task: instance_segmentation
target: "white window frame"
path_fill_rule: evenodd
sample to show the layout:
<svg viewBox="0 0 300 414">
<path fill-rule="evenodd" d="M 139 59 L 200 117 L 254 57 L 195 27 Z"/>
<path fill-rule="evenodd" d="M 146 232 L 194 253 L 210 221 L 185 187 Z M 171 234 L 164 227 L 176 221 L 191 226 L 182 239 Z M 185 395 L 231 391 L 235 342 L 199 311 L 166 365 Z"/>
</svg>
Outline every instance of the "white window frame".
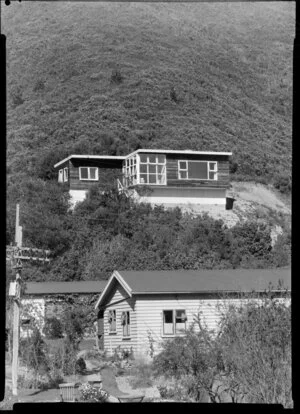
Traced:
<svg viewBox="0 0 300 414">
<path fill-rule="evenodd" d="M 138 183 L 144 185 L 167 185 L 166 161 L 166 156 L 167 155 L 163 154 L 141 153 L 143 154 L 138 154 L 137 159 L 138 160 L 137 164 L 138 166 L 137 171 Z M 151 176 L 155 175 L 156 179 L 156 183 L 151 183 L 149 178 L 151 174 Z M 142 175 L 147 175 L 147 182 L 142 182 L 141 174 Z M 149 170 L 151 165 L 156 167 L 155 168 L 155 173 L 151 173 Z M 146 172 L 141 172 L 141 165 L 146 165 Z M 147 157 L 147 161 L 142 163 L 141 158 L 142 155 Z M 158 157 L 162 157 L 164 158 L 164 162 L 160 162 L 158 161 Z M 155 156 L 155 162 L 150 162 L 150 157 L 152 157 Z M 160 174 L 158 171 L 158 166 L 162 166 L 162 171 Z M 163 181 L 159 183 L 159 175 L 163 177 Z"/>
<path fill-rule="evenodd" d="M 126 159 L 124 162 L 122 170 L 123 170 L 123 185 L 126 187 L 133 185 L 135 185 L 138 183 L 137 164 L 137 159 L 136 155 Z"/>
<path fill-rule="evenodd" d="M 107 324 L 109 325 L 109 334 L 113 334 L 117 333 L 117 314 L 116 309 L 109 309 L 108 312 L 109 315 L 109 312 L 113 312 L 114 314 L 114 319 L 115 329 L 112 329 L 112 322 Z"/>
<path fill-rule="evenodd" d="M 213 181 L 217 181 L 218 179 L 218 163 L 217 161 L 187 160 L 178 160 L 178 179 L 183 180 L 197 180 L 202 181 L 206 180 Z M 189 173 L 188 164 L 189 162 L 200 163 L 206 163 L 207 165 L 207 178 L 189 178 Z M 186 164 L 185 168 L 180 168 L 180 163 L 186 163 Z M 186 178 L 182 178 L 181 173 L 182 172 L 186 172 Z M 214 173 L 214 178 L 209 178 L 210 173 Z M 210 164 L 214 164 L 214 168 L 211 168 Z"/>
<path fill-rule="evenodd" d="M 63 180 L 64 182 L 68 182 L 68 174 L 69 170 L 68 172 L 68 167 L 65 167 L 63 170 Z"/>
<path fill-rule="evenodd" d="M 58 172 L 58 182 L 61 183 L 63 182 L 63 169 L 60 169 Z"/>
<path fill-rule="evenodd" d="M 79 180 L 84 181 L 98 181 L 98 167 L 88 167 L 82 166 L 84 167 L 79 167 Z M 88 172 L 88 178 L 82 178 L 81 175 L 81 169 L 84 169 L 82 168 L 86 168 Z M 95 168 L 95 178 L 91 178 L 91 172 L 90 174 L 91 168 Z"/>
<path fill-rule="evenodd" d="M 186 310 L 184 309 L 164 309 L 162 312 L 162 324 L 163 324 L 162 328 L 162 332 L 163 336 L 174 336 L 178 335 L 183 334 L 183 332 L 186 332 Z M 176 320 L 177 312 L 183 312 L 185 316 L 185 325 L 183 330 L 181 330 L 182 332 L 176 330 Z M 172 312 L 172 333 L 166 333 L 165 330 L 165 324 L 164 319 L 165 321 L 165 317 L 164 313 L 166 312 Z"/>
<path fill-rule="evenodd" d="M 130 311 L 123 311 L 122 314 L 125 313 L 126 315 L 126 323 L 124 324 L 122 324 L 122 334 L 124 338 L 129 338 L 130 336 L 130 321 L 131 323 L 130 317 L 131 319 Z"/>
</svg>

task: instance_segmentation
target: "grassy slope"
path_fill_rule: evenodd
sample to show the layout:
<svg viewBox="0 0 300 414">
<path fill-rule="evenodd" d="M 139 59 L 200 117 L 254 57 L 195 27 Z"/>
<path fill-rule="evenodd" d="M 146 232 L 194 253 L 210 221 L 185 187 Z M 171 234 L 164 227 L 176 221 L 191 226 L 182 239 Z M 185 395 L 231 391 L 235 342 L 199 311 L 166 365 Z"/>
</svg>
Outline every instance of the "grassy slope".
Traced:
<svg viewBox="0 0 300 414">
<path fill-rule="evenodd" d="M 3 32 L 7 35 L 8 57 L 8 172 L 11 179 L 32 172 L 38 158 L 49 149 L 71 148 L 79 142 L 100 144 L 104 133 L 120 139 L 115 152 L 126 152 L 133 149 L 135 137 L 144 147 L 161 148 L 188 148 L 196 150 L 231 150 L 242 166 L 244 155 L 250 156 L 250 163 L 266 161 L 270 173 L 287 171 L 290 167 L 291 155 L 292 53 L 294 30 L 294 3 L 173 4 L 37 3 L 24 3 L 3 7 Z M 120 85 L 112 85 L 110 81 L 111 73 L 117 67 L 125 78 Z M 180 100 L 176 103 L 170 99 L 170 90 L 173 86 Z M 13 105 L 13 97 L 19 94 L 25 102 L 17 106 Z M 37 89 L 37 81 L 44 81 L 44 89 Z"/>
</svg>

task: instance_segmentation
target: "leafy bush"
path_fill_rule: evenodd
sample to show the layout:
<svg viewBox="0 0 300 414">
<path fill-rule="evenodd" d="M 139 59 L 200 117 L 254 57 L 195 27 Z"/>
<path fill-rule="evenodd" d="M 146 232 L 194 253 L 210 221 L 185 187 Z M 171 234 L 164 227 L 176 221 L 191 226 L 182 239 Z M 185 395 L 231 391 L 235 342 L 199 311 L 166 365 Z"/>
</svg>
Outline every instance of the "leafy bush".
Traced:
<svg viewBox="0 0 300 414">
<path fill-rule="evenodd" d="M 223 318 L 221 325 L 221 334 L 219 340 L 219 345 L 222 351 L 222 356 L 225 369 L 231 375 L 231 392 L 236 393 L 235 388 L 238 383 L 237 392 L 246 396 L 248 403 L 275 403 L 282 404 L 286 407 L 292 407 L 291 380 L 291 306 L 284 303 L 280 300 L 275 298 L 270 294 L 259 303 L 251 301 L 245 306 L 240 306 L 236 308 L 229 308 Z"/>
<path fill-rule="evenodd" d="M 98 387 L 95 387 L 89 384 L 83 384 L 80 389 L 80 399 L 81 401 L 92 402 L 105 402 L 109 396 L 107 392 L 103 390 Z"/>
<path fill-rule="evenodd" d="M 117 84 L 122 83 L 123 79 L 123 77 L 120 70 L 119 69 L 115 69 L 112 71 L 111 78 L 111 83 L 113 83 Z"/>
<path fill-rule="evenodd" d="M 196 316 L 195 323 L 184 337 L 177 337 L 162 344 L 163 349 L 153 360 L 156 375 L 162 375 L 168 378 L 174 377 L 184 389 L 186 396 L 197 401 L 202 400 L 205 394 L 209 396 L 211 401 L 220 402 L 230 400 L 234 402 L 242 401 L 253 403 L 278 403 L 288 407 L 292 407 L 291 380 L 291 312 L 290 305 L 278 299 L 274 298 L 274 294 L 270 291 L 263 297 L 254 294 L 250 297 L 240 298 L 248 300 L 234 307 L 229 305 L 224 301 L 223 314 L 220 324 L 220 330 L 218 335 L 212 335 L 202 323 L 200 315 Z M 162 393 L 169 395 L 167 388 L 161 388 Z M 288 294 L 285 299 L 290 300 Z"/>
<path fill-rule="evenodd" d="M 292 186 L 291 177 L 287 175 L 281 174 L 282 175 L 277 175 L 274 181 L 274 187 L 280 191 L 280 192 L 285 194 L 289 194 L 291 191 Z"/>
<path fill-rule="evenodd" d="M 76 349 L 78 349 L 79 344 L 83 337 L 84 333 L 84 326 L 83 321 L 85 316 L 84 312 L 80 309 L 74 307 L 66 312 L 63 319 L 64 331 L 66 333 L 68 342 Z"/>
<path fill-rule="evenodd" d="M 62 323 L 57 318 L 53 317 L 54 318 L 50 318 L 46 319 L 44 329 L 44 333 L 47 338 L 52 339 L 62 338 L 63 336 L 63 330 Z"/>
<path fill-rule="evenodd" d="M 45 88 L 45 81 L 41 79 L 37 80 L 35 84 L 33 89 L 35 93 L 36 92 L 43 91 Z"/>
<path fill-rule="evenodd" d="M 13 107 L 16 107 L 23 104 L 25 101 L 23 97 L 22 91 L 21 87 L 15 87 L 12 92 L 12 99 Z"/>
<path fill-rule="evenodd" d="M 81 356 L 80 358 L 76 360 L 75 368 L 76 372 L 77 373 L 78 373 L 82 374 L 86 369 L 86 365 L 85 361 Z"/>
<path fill-rule="evenodd" d="M 132 387 L 134 388 L 143 387 L 148 388 L 146 387 L 151 387 L 153 384 L 153 368 L 151 364 L 148 364 L 141 361 L 135 361 L 134 365 L 131 370 L 131 375 L 132 377 L 130 382 Z"/>
</svg>

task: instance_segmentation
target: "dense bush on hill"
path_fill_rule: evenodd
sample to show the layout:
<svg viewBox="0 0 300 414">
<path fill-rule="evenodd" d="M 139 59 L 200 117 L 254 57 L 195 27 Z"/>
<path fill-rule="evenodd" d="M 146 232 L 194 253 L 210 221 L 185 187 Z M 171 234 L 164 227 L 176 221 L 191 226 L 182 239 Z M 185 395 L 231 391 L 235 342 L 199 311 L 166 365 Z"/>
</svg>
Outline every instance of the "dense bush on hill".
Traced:
<svg viewBox="0 0 300 414">
<path fill-rule="evenodd" d="M 21 219 L 26 245 L 52 249 L 54 261 L 42 269 L 31 265 L 22 273 L 34 280 L 51 278 L 65 280 L 95 277 L 100 266 L 107 275 L 114 268 L 186 268 L 278 265 L 288 261 L 289 241 L 285 238 L 280 239 L 281 247 L 271 251 L 268 230 L 252 222 L 230 231 L 207 217 L 183 217 L 179 211 L 169 212 L 144 206 L 136 206 L 112 193 L 104 197 L 95 189 L 88 200 L 72 214 L 68 211 L 68 197 L 63 187 L 57 185 L 52 165 L 72 153 L 107 154 L 113 155 L 126 154 L 139 148 L 153 148 L 230 151 L 234 154 L 230 167 L 231 174 L 241 179 L 272 183 L 282 192 L 289 192 L 291 185 L 291 156 L 292 50 L 294 31 L 294 7 L 292 3 L 198 4 L 159 4 L 49 3 L 33 4 L 25 2 L 3 8 L 3 31 L 7 37 L 7 91 L 8 97 L 7 120 L 8 126 L 7 151 L 7 243 L 14 241 L 15 203 L 21 202 Z M 275 259 L 274 251 L 280 252 L 280 259 Z"/>
<path fill-rule="evenodd" d="M 33 217 L 29 214 L 23 216 L 24 228 L 30 226 L 31 231 L 26 232 L 27 243 L 38 243 L 45 248 L 51 248 L 53 255 L 52 262 L 39 268 L 27 266 L 23 271 L 23 279 L 38 280 L 73 280 L 106 278 L 116 269 L 156 270 L 216 268 L 285 266 L 289 264 L 291 247 L 290 234 L 285 230 L 272 248 L 269 226 L 260 222 L 249 221 L 227 228 L 221 220 L 214 220 L 206 214 L 195 217 L 182 213 L 180 209 L 167 210 L 161 206 L 153 208 L 148 204 L 136 204 L 130 198 L 118 193 L 114 187 L 106 187 L 107 191 L 103 194 L 101 185 L 95 185 L 86 200 L 77 206 L 72 213 L 62 208 L 60 197 L 52 206 L 52 213 L 55 218 L 53 226 L 49 231 L 44 231 L 49 216 L 37 215 Z M 39 206 L 41 210 L 46 203 L 41 195 Z M 38 224 L 45 218 L 45 226 Z M 50 225 L 54 220 L 51 215 Z"/>
</svg>

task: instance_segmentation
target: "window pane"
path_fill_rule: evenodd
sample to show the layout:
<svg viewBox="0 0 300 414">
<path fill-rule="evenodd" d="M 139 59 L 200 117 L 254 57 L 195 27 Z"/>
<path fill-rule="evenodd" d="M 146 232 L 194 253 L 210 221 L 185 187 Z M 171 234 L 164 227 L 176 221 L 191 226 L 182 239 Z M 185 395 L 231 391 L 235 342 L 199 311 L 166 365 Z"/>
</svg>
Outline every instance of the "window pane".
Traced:
<svg viewBox="0 0 300 414">
<path fill-rule="evenodd" d="M 147 165 L 145 164 L 141 164 L 140 167 L 140 173 L 147 173 Z"/>
<path fill-rule="evenodd" d="M 164 165 L 159 165 L 158 164 L 157 169 L 158 174 L 161 174 L 163 170 L 165 167 Z"/>
<path fill-rule="evenodd" d="M 173 323 L 173 311 L 171 310 L 169 311 L 164 311 L 164 322 L 167 323 Z"/>
<path fill-rule="evenodd" d="M 149 173 L 154 174 L 156 173 L 156 165 L 149 165 Z"/>
<path fill-rule="evenodd" d="M 63 170 L 59 170 L 58 178 L 58 182 L 62 182 L 63 180 Z"/>
<path fill-rule="evenodd" d="M 143 184 L 143 183 L 147 183 L 147 174 L 140 174 L 140 183 Z"/>
<path fill-rule="evenodd" d="M 156 155 L 155 154 L 151 154 L 150 156 L 149 154 L 149 162 L 152 163 L 156 163 Z"/>
<path fill-rule="evenodd" d="M 209 165 L 209 169 L 213 171 L 216 171 L 217 170 L 216 165 L 217 167 L 217 163 L 215 162 L 210 162 Z"/>
<path fill-rule="evenodd" d="M 86 167 L 81 167 L 80 170 L 81 179 L 88 179 L 88 168 Z"/>
<path fill-rule="evenodd" d="M 188 165 L 189 179 L 206 179 L 208 178 L 207 169 L 207 163 L 205 162 L 189 162 Z"/>
<path fill-rule="evenodd" d="M 90 170 L 90 179 L 96 179 L 96 172 L 97 168 L 93 167 L 91 167 Z"/>
<path fill-rule="evenodd" d="M 159 155 L 157 156 L 158 160 L 158 163 L 163 163 L 164 165 L 165 161 L 165 155 Z"/>
<path fill-rule="evenodd" d="M 214 180 L 216 179 L 216 173 L 214 172 L 209 172 L 209 179 Z"/>
<path fill-rule="evenodd" d="M 65 182 L 68 181 L 68 168 L 65 168 L 64 171 L 64 180 Z"/>
<path fill-rule="evenodd" d="M 187 171 L 180 171 L 180 178 L 182 179 L 186 179 L 187 177 Z"/>
<path fill-rule="evenodd" d="M 149 174 L 149 183 L 154 184 L 156 183 L 156 175 L 154 174 Z"/>
<path fill-rule="evenodd" d="M 145 163 L 147 162 L 147 155 L 145 154 L 140 154 L 140 162 Z"/>
<path fill-rule="evenodd" d="M 163 314 L 163 330 L 164 334 L 172 334 L 173 332 L 173 311 L 164 311 Z"/>
<path fill-rule="evenodd" d="M 185 311 L 183 310 L 176 310 L 176 321 L 184 321 L 185 319 Z"/>
<path fill-rule="evenodd" d="M 185 161 L 180 161 L 179 164 L 179 169 L 187 169 L 187 162 Z"/>
</svg>

